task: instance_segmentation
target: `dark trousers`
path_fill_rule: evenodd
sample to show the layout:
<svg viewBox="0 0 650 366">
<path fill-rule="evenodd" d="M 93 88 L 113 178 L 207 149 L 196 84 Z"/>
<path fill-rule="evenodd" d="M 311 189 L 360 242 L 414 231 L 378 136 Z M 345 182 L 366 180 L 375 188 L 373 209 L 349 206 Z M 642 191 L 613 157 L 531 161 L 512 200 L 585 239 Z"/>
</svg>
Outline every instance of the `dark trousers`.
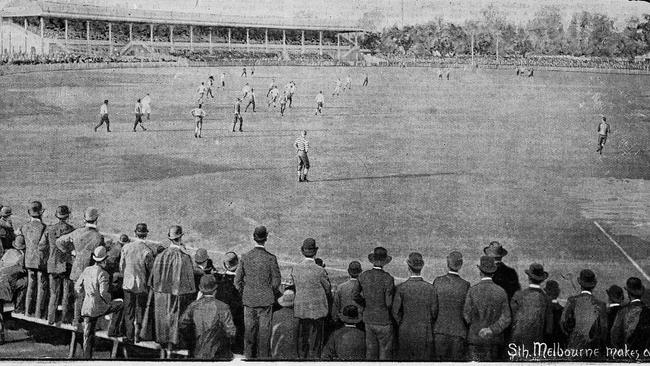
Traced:
<svg viewBox="0 0 650 366">
<path fill-rule="evenodd" d="M 364 79 L 363 84 L 363 86 L 367 86 L 368 84 L 368 79 Z"/>
<path fill-rule="evenodd" d="M 108 116 L 109 115 L 102 115 L 100 119 L 100 121 L 98 125 L 94 127 L 94 131 L 95 131 L 105 123 L 107 128 L 107 132 L 110 132 L 110 122 Z"/>
<path fill-rule="evenodd" d="M 46 307 L 46 293 L 48 286 L 48 279 L 47 274 L 43 271 L 35 269 L 27 269 L 28 277 L 26 299 L 25 307 L 27 315 L 35 314 L 34 316 L 38 318 L 42 318 L 44 314 L 43 314 Z M 34 305 L 34 295 L 36 292 L 36 299 Z M 35 311 L 31 311 L 33 307 Z"/>
<path fill-rule="evenodd" d="M 287 100 L 288 102 L 289 108 L 292 108 L 292 94 L 290 94 L 287 96 Z"/>
<path fill-rule="evenodd" d="M 393 355 L 393 345 L 394 341 L 393 328 L 392 324 L 384 325 L 369 324 L 365 323 L 366 335 L 366 360 L 390 360 Z"/>
<path fill-rule="evenodd" d="M 247 111 L 248 107 L 252 105 L 252 111 L 255 112 L 255 102 L 254 100 L 250 100 L 245 109 L 245 113 Z"/>
<path fill-rule="evenodd" d="M 265 358 L 269 358 L 270 354 L 270 343 L 272 312 L 272 306 L 260 307 L 252 307 L 244 306 L 245 339 L 244 346 L 244 356 L 246 359 Z"/>
<path fill-rule="evenodd" d="M 139 337 L 139 333 L 143 323 L 144 312 L 147 304 L 148 293 L 135 293 L 124 289 L 125 326 L 126 332 L 126 338 L 133 341 L 135 336 Z"/>
<path fill-rule="evenodd" d="M 464 361 L 466 358 L 465 349 L 466 351 L 466 340 L 460 337 L 443 334 L 434 334 L 434 345 L 436 359 L 440 361 Z"/>
<path fill-rule="evenodd" d="M 75 292 L 75 297 L 73 314 L 73 318 L 72 325 L 77 326 L 82 321 L 81 316 L 81 309 L 83 305 L 83 301 L 85 296 L 85 293 L 83 289 L 80 293 Z"/>
<path fill-rule="evenodd" d="M 50 295 L 48 307 L 48 322 L 51 324 L 56 322 L 56 313 L 58 305 L 62 304 L 62 315 L 61 320 L 64 321 L 68 320 L 70 307 L 69 303 L 73 284 L 70 281 L 67 273 L 49 273 L 49 279 Z"/>
<path fill-rule="evenodd" d="M 468 344 L 468 356 L 470 361 L 476 361 L 491 362 L 498 361 L 499 349 L 499 345 L 478 345 Z"/>
<path fill-rule="evenodd" d="M 133 128 L 134 133 L 139 124 L 143 131 L 146 131 L 146 129 L 143 125 L 142 120 L 142 115 L 136 114 L 135 116 L 135 120 Z"/>
<path fill-rule="evenodd" d="M 237 122 L 239 122 L 239 131 L 242 132 L 243 121 L 243 117 L 240 115 L 235 115 L 233 125 L 233 133 L 236 129 Z"/>
<path fill-rule="evenodd" d="M 109 307 L 102 315 L 93 317 L 87 316 L 83 316 L 83 359 L 92 359 L 92 352 L 94 337 L 95 329 L 97 321 L 101 316 L 119 311 L 122 309 L 122 302 L 115 301 L 111 301 Z"/>
<path fill-rule="evenodd" d="M 298 326 L 298 358 L 305 359 L 316 360 L 320 358 L 324 342 L 324 330 L 325 318 L 321 318 L 317 319 L 299 319 Z"/>
<path fill-rule="evenodd" d="M 286 107 L 286 103 L 281 103 L 280 106 L 281 115 L 285 115 L 284 114 Z"/>
<path fill-rule="evenodd" d="M 212 90 L 213 89 L 209 88 L 207 90 L 206 96 L 208 95 L 213 98 L 214 98 L 214 96 L 212 92 Z"/>
</svg>

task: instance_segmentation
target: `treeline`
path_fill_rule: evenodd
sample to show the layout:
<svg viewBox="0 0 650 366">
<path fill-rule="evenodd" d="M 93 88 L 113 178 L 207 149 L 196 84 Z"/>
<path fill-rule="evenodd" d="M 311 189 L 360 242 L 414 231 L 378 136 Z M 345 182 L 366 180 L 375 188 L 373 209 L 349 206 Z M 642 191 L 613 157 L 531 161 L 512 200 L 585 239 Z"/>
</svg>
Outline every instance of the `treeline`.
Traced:
<svg viewBox="0 0 650 366">
<path fill-rule="evenodd" d="M 474 54 L 479 56 L 494 55 L 498 52 L 500 56 L 519 56 L 524 57 L 528 54 L 545 55 L 563 55 L 597 57 L 615 57 L 630 58 L 650 52 L 650 15 L 646 14 L 639 18 L 634 17 L 627 20 L 623 27 L 615 27 L 614 20 L 605 14 L 582 12 L 573 14 L 567 26 L 563 20 L 560 10 L 556 7 L 542 7 L 526 25 L 514 25 L 501 13 L 492 6 L 482 11 L 482 18 L 476 21 L 468 21 L 461 25 L 447 22 L 440 18 L 435 21 L 424 24 L 399 28 L 395 26 L 385 29 L 381 32 L 367 34 L 362 41 L 361 46 L 370 50 L 374 53 L 389 56 L 422 57 L 450 57 L 471 54 L 472 34 L 474 39 Z"/>
</svg>

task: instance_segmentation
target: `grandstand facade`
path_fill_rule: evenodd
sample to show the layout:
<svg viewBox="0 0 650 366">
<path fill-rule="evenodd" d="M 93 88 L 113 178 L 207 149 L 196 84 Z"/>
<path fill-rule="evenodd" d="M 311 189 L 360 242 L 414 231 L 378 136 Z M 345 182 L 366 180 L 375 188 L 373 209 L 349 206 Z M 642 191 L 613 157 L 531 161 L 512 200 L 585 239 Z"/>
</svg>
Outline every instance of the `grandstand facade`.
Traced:
<svg viewBox="0 0 650 366">
<path fill-rule="evenodd" d="M 215 14 L 109 7 L 65 2 L 29 0 L 16 0 L 7 4 L 0 12 L 0 56 L 5 58 L 17 55 L 29 56 L 79 53 L 115 56 L 133 54 L 172 54 L 180 52 L 201 52 L 209 55 L 221 50 L 284 55 L 308 55 L 327 56 L 338 59 L 347 57 L 358 48 L 357 39 L 363 29 L 330 22 L 296 19 L 265 19 Z"/>
</svg>

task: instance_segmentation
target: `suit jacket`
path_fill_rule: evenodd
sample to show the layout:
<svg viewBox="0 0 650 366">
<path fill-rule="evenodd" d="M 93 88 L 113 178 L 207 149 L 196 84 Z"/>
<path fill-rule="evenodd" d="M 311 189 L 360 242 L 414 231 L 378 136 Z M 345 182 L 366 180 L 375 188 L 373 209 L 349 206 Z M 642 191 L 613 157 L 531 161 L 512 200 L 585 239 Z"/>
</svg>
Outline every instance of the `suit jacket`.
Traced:
<svg viewBox="0 0 650 366">
<path fill-rule="evenodd" d="M 512 327 L 511 342 L 528 347 L 533 347 L 533 342 L 544 342 L 553 331 L 553 314 L 550 300 L 541 288 L 534 288 L 530 287 L 515 293 L 511 301 L 512 321 Z"/>
<path fill-rule="evenodd" d="M 506 265 L 502 262 L 497 262 L 497 270 L 494 274 L 492 278 L 493 282 L 498 285 L 502 287 L 505 291 L 508 297 L 509 302 L 515 292 L 521 289 L 517 273 L 514 269 Z"/>
<path fill-rule="evenodd" d="M 21 227 L 21 231 L 24 236 L 26 248 L 25 249 L 25 267 L 28 269 L 39 269 L 45 271 L 47 268 L 47 262 L 49 254 L 49 247 L 42 242 L 41 239 L 47 226 L 40 221 L 41 220 L 33 219 Z"/>
<path fill-rule="evenodd" d="M 558 343 L 560 346 L 565 347 L 567 342 L 567 337 L 564 333 L 561 328 L 560 322 L 564 307 L 558 303 L 551 301 L 551 306 L 553 317 L 553 329 L 550 335 L 548 336 L 547 341 L 548 344 Z"/>
<path fill-rule="evenodd" d="M 195 287 L 193 269 L 193 261 L 190 255 L 185 252 L 185 249 L 177 245 L 171 245 L 155 258 L 152 270 L 151 279 L 151 284 L 154 291 L 158 293 L 177 295 L 175 296 L 196 293 L 197 291 Z"/>
<path fill-rule="evenodd" d="M 291 272 L 291 278 L 296 288 L 294 304 L 294 316 L 301 319 L 319 319 L 327 316 L 329 311 L 328 301 L 328 297 L 331 291 L 331 287 L 327 273 L 325 269 L 317 265 L 314 260 L 306 258 L 301 263 L 292 267 Z"/>
<path fill-rule="evenodd" d="M 298 360 L 298 327 L 299 319 L 294 316 L 294 309 L 285 307 L 272 313 L 272 322 L 270 344 L 271 358 L 275 360 Z"/>
<path fill-rule="evenodd" d="M 257 246 L 241 256 L 235 277 L 234 285 L 242 294 L 243 305 L 251 307 L 261 307 L 272 306 L 275 301 L 275 295 L 281 282 L 280 272 L 276 256 L 266 251 L 265 248 Z"/>
<path fill-rule="evenodd" d="M 144 293 L 148 292 L 148 281 L 153 265 L 154 259 L 154 255 L 150 248 L 141 240 L 136 240 L 122 247 L 120 258 L 119 268 L 123 275 L 123 281 L 122 288 L 133 293 Z"/>
<path fill-rule="evenodd" d="M 463 308 L 467 293 L 470 287 L 470 283 L 459 276 L 455 274 L 446 274 L 435 279 L 433 283 L 435 297 L 438 305 L 436 309 L 438 311 L 434 315 L 435 323 L 433 332 L 436 334 L 443 334 L 467 339 L 467 326 L 463 317 Z"/>
<path fill-rule="evenodd" d="M 41 245 L 49 247 L 49 257 L 47 261 L 47 273 L 57 274 L 64 273 L 67 271 L 67 266 L 72 260 L 70 253 L 62 252 L 56 245 L 56 240 L 63 235 L 73 232 L 75 228 L 66 222 L 60 221 L 55 224 L 47 227 L 44 234 L 41 239 Z"/>
<path fill-rule="evenodd" d="M 75 289 L 77 293 L 84 293 L 84 298 L 81 313 L 82 316 L 97 317 L 104 315 L 110 306 L 111 300 L 111 296 L 109 292 L 110 277 L 107 271 L 96 264 L 85 268 L 75 284 Z"/>
<path fill-rule="evenodd" d="M 25 277 L 26 273 L 24 266 L 24 252 L 13 248 L 6 251 L 0 260 L 0 301 L 10 302 L 13 301 L 14 296 L 14 286 L 19 278 Z"/>
<path fill-rule="evenodd" d="M 504 343 L 504 337 L 503 332 L 511 324 L 511 312 L 506 293 L 502 288 L 489 279 L 482 279 L 479 283 L 471 287 L 468 291 L 463 311 L 465 321 L 469 324 L 468 339 L 468 343 L 472 345 L 500 345 Z M 493 335 L 486 339 L 479 337 L 479 331 L 483 328 L 491 328 Z"/>
<path fill-rule="evenodd" d="M 0 239 L 3 249 L 7 250 L 12 248 L 12 244 L 15 239 L 15 235 L 13 225 L 10 219 L 9 220 L 3 219 L 5 218 L 0 218 Z"/>
<path fill-rule="evenodd" d="M 339 285 L 336 290 L 333 297 L 332 318 L 335 321 L 339 320 L 340 314 L 345 307 L 349 305 L 353 305 L 357 307 L 359 314 L 362 315 L 364 309 L 362 305 L 355 301 L 353 296 L 355 291 L 359 292 L 359 283 L 358 279 L 349 279 L 349 280 Z"/>
<path fill-rule="evenodd" d="M 613 325 L 616 318 L 617 314 L 622 308 L 623 306 L 619 304 L 618 306 L 607 306 L 607 310 L 608 328 L 608 332 L 610 331 Z"/>
<path fill-rule="evenodd" d="M 561 326 L 564 332 L 569 336 L 567 347 L 572 348 L 601 348 L 605 346 L 607 335 L 607 327 L 606 304 L 597 299 L 591 293 L 585 292 L 580 294 L 569 297 L 561 318 Z"/>
<path fill-rule="evenodd" d="M 641 313 L 645 305 L 640 301 L 636 301 L 629 303 L 618 311 L 610 333 L 611 337 L 611 346 L 618 348 L 622 348 L 626 345 L 630 346 L 630 341 L 639 323 Z"/>
<path fill-rule="evenodd" d="M 411 277 L 396 287 L 392 307 L 392 314 L 399 328 L 399 360 L 428 360 L 432 358 L 433 342 L 433 326 L 437 309 L 437 300 L 434 294 L 433 286 L 419 277 Z"/>
<path fill-rule="evenodd" d="M 334 361 L 341 360 L 356 360 L 358 361 L 365 360 L 366 354 L 365 333 L 355 327 L 345 326 L 337 330 L 331 335 L 324 348 L 321 354 L 321 359 Z"/>
<path fill-rule="evenodd" d="M 231 313 L 227 305 L 211 296 L 205 296 L 191 303 L 182 315 L 179 322 L 179 333 L 192 349 L 192 355 L 219 354 L 223 352 L 217 349 L 211 351 L 202 348 L 208 348 L 214 346 L 214 342 L 205 342 L 201 340 L 201 336 L 206 336 L 217 322 L 220 322 L 222 328 L 225 332 L 226 337 L 233 338 L 236 332 Z M 222 340 L 219 345 L 225 345 L 229 349 L 229 340 Z"/>
<path fill-rule="evenodd" d="M 359 275 L 359 287 L 354 290 L 354 299 L 365 306 L 363 314 L 363 321 L 368 324 L 381 325 L 387 325 L 392 324 L 390 310 L 393 301 L 394 287 L 394 278 L 382 269 L 376 268 L 365 271 Z"/>
<path fill-rule="evenodd" d="M 76 229 L 73 231 L 58 238 L 55 243 L 58 249 L 66 253 L 70 253 L 74 250 L 75 254 L 70 275 L 71 280 L 76 281 L 81 275 L 84 269 L 90 265 L 93 252 L 95 248 L 104 245 L 104 239 L 95 226 L 87 224 L 85 227 Z"/>
</svg>

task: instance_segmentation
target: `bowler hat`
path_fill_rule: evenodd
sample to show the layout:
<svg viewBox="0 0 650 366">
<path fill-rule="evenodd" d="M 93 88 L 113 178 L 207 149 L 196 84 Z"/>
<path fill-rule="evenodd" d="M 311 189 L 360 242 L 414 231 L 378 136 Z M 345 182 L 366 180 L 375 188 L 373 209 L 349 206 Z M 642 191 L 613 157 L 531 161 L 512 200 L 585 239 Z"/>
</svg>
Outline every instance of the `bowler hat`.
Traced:
<svg viewBox="0 0 650 366">
<path fill-rule="evenodd" d="M 362 268 L 360 262 L 356 261 L 351 261 L 353 262 L 350 262 L 347 270 L 349 275 L 354 278 L 355 277 L 359 275 L 362 271 Z"/>
<path fill-rule="evenodd" d="M 130 242 L 130 238 L 125 234 L 121 234 L 119 238 L 119 242 L 122 244 L 125 244 Z"/>
<path fill-rule="evenodd" d="M 559 284 L 557 281 L 553 280 L 548 280 L 546 283 L 544 290 L 548 296 L 552 299 L 556 299 L 559 296 L 560 292 Z"/>
<path fill-rule="evenodd" d="M 389 263 L 392 259 L 392 257 L 388 255 L 388 253 L 386 249 L 382 247 L 376 247 L 368 256 L 369 261 L 374 265 L 380 267 L 382 267 Z"/>
<path fill-rule="evenodd" d="M 315 256 L 318 250 L 315 239 L 311 238 L 306 238 L 303 242 L 301 249 L 302 254 L 307 257 L 311 257 Z"/>
<path fill-rule="evenodd" d="M 199 248 L 196 252 L 194 258 L 195 262 L 199 264 L 206 262 L 209 258 L 207 250 L 203 248 Z"/>
<path fill-rule="evenodd" d="M 99 215 L 99 212 L 97 208 L 92 207 L 88 207 L 85 212 L 84 215 L 84 220 L 88 222 L 93 222 L 97 220 Z"/>
<path fill-rule="evenodd" d="M 56 210 L 55 216 L 60 219 L 65 219 L 69 217 L 71 212 L 70 211 L 69 207 L 66 205 L 60 205 L 62 206 L 58 206 Z"/>
<path fill-rule="evenodd" d="M 461 253 L 457 251 L 452 251 L 447 257 L 447 265 L 450 270 L 454 271 L 458 271 L 462 267 L 463 261 L 462 253 Z"/>
<path fill-rule="evenodd" d="M 597 282 L 596 276 L 594 272 L 588 269 L 583 269 L 580 273 L 578 280 L 577 280 L 579 284 L 583 287 L 588 289 L 592 289 L 596 286 Z"/>
<path fill-rule="evenodd" d="M 232 272 L 236 270 L 238 266 L 239 261 L 238 256 L 236 253 L 231 251 L 226 253 L 225 254 L 223 262 L 224 268 L 228 271 Z"/>
<path fill-rule="evenodd" d="M 13 245 L 14 248 L 20 250 L 24 250 L 26 246 L 24 237 L 21 233 L 21 235 L 17 235 L 12 245 Z"/>
<path fill-rule="evenodd" d="M 623 290 L 620 286 L 616 285 L 611 285 L 606 291 L 611 302 L 619 303 L 623 302 L 624 298 L 624 294 Z"/>
<path fill-rule="evenodd" d="M 490 256 L 481 256 L 479 265 L 477 265 L 480 271 L 489 274 L 496 272 L 497 268 L 494 258 Z"/>
<path fill-rule="evenodd" d="M 253 239 L 258 243 L 262 243 L 266 241 L 268 236 L 267 230 L 265 226 L 259 226 L 255 228 L 253 235 Z"/>
<path fill-rule="evenodd" d="M 525 272 L 528 276 L 530 278 L 537 281 L 545 281 L 548 277 L 548 272 L 544 271 L 543 265 L 536 263 L 534 263 L 530 265 L 529 269 L 525 270 Z"/>
<path fill-rule="evenodd" d="M 643 285 L 641 280 L 639 278 L 635 277 L 630 277 L 626 282 L 625 288 L 631 296 L 637 297 L 638 298 L 642 297 L 645 291 L 644 285 Z"/>
<path fill-rule="evenodd" d="M 44 211 L 42 205 L 40 201 L 32 201 L 28 209 L 28 214 L 33 217 L 40 217 Z"/>
<path fill-rule="evenodd" d="M 280 306 L 284 307 L 292 307 L 294 306 L 295 296 L 295 292 L 291 290 L 285 290 L 281 297 L 279 297 L 277 301 Z"/>
<path fill-rule="evenodd" d="M 215 276 L 211 274 L 204 274 L 200 279 L 199 286 L 199 290 L 203 293 L 212 293 L 217 290 L 218 284 Z"/>
<path fill-rule="evenodd" d="M 356 324 L 360 322 L 361 322 L 361 317 L 359 315 L 359 311 L 356 305 L 348 305 L 343 308 L 343 309 L 339 317 L 341 321 L 347 324 Z"/>
<path fill-rule="evenodd" d="M 140 235 L 145 234 L 146 234 L 149 232 L 146 223 L 139 223 L 136 225 L 135 232 L 135 233 Z"/>
<path fill-rule="evenodd" d="M 484 254 L 491 257 L 496 258 L 500 258 L 506 256 L 508 253 L 508 251 L 502 247 L 502 245 L 497 241 L 492 241 L 488 246 L 484 248 Z"/>
<path fill-rule="evenodd" d="M 174 240 L 180 238 L 184 235 L 182 229 L 182 227 L 177 225 L 171 225 L 168 232 L 168 237 L 170 240 Z"/>
<path fill-rule="evenodd" d="M 105 247 L 104 246 L 100 246 L 96 248 L 95 248 L 93 252 L 93 260 L 96 262 L 100 262 L 104 261 L 107 257 L 107 252 Z"/>
<path fill-rule="evenodd" d="M 7 217 L 12 215 L 12 211 L 10 207 L 8 206 L 2 206 L 4 207 L 0 208 L 0 216 L 3 217 Z"/>
<path fill-rule="evenodd" d="M 413 253 L 410 253 L 406 262 L 409 267 L 410 268 L 414 271 L 420 271 L 424 266 L 424 261 L 421 254 L 416 252 L 411 252 Z"/>
</svg>

